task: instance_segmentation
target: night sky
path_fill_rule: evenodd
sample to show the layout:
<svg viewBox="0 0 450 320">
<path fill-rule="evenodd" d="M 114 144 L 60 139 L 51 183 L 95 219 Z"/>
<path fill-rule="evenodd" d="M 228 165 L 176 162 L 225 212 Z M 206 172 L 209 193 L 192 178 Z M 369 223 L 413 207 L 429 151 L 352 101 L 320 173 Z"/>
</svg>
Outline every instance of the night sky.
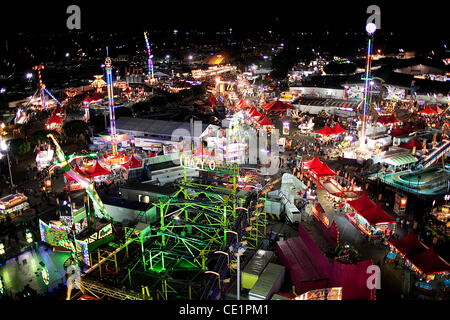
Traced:
<svg viewBox="0 0 450 320">
<path fill-rule="evenodd" d="M 190 0 L 186 1 L 167 0 L 161 1 L 154 0 L 144 1 L 133 0 L 121 1 L 113 1 L 109 4 L 105 1 L 91 1 L 67 0 L 51 2 L 16 1 L 2 8 L 1 15 L 2 32 L 21 31 L 48 31 L 65 30 L 67 16 L 66 9 L 69 4 L 78 4 L 81 9 L 81 17 L 82 29 L 88 31 L 110 31 L 138 30 L 146 28 L 188 28 L 208 30 L 219 30 L 231 27 L 237 30 L 263 30 L 269 28 L 284 30 L 312 31 L 333 30 L 363 30 L 367 19 L 366 9 L 369 4 L 377 4 L 381 7 L 382 30 L 392 32 L 405 32 L 415 34 L 425 34 L 432 37 L 449 37 L 447 9 L 443 1 L 430 0 L 426 1 L 323 1 L 319 0 L 309 1 L 300 0 L 288 1 L 239 1 L 235 0 L 221 1 Z"/>
</svg>

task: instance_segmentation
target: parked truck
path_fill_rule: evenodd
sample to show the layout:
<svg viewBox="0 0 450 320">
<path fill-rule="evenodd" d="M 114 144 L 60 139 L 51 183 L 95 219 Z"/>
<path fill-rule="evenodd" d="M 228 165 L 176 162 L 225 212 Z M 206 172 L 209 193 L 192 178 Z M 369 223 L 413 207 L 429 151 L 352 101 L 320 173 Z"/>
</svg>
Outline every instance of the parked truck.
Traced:
<svg viewBox="0 0 450 320">
<path fill-rule="evenodd" d="M 249 300 L 270 300 L 274 293 L 279 291 L 284 282 L 285 276 L 285 270 L 284 266 L 272 263 L 269 263 L 264 270 L 249 293 Z"/>
<path fill-rule="evenodd" d="M 241 287 L 244 289 L 252 289 L 255 284 L 271 259 L 274 255 L 274 251 L 261 250 L 256 251 L 256 252 L 243 270 L 241 277 Z"/>
</svg>

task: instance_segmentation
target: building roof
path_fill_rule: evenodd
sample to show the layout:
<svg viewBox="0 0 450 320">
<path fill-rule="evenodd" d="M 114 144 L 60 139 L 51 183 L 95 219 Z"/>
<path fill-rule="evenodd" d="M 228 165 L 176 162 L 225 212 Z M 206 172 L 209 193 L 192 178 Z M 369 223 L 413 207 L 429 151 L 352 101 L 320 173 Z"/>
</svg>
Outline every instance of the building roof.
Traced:
<svg viewBox="0 0 450 320">
<path fill-rule="evenodd" d="M 105 196 L 101 196 L 101 199 L 104 204 L 109 205 L 125 208 L 138 211 L 148 211 L 153 205 L 154 204 L 123 199 L 119 197 Z"/>
<path fill-rule="evenodd" d="M 166 195 L 170 196 L 178 190 L 174 185 L 168 184 L 161 186 L 149 183 L 135 182 L 128 182 L 128 183 L 120 187 L 120 188 L 132 190 L 146 191 L 148 192 Z"/>
<path fill-rule="evenodd" d="M 415 146 L 417 150 L 418 149 L 422 148 L 422 144 L 419 142 L 414 138 L 413 138 L 406 143 L 404 143 L 399 145 L 400 148 L 404 148 L 412 150 Z"/>
<path fill-rule="evenodd" d="M 149 138 L 160 138 L 164 140 L 170 140 L 176 129 L 178 131 L 177 135 L 182 136 L 183 134 L 181 130 L 184 129 L 187 133 L 191 131 L 189 122 L 181 122 L 161 120 L 149 119 L 135 118 L 125 117 L 121 117 L 116 120 L 116 126 L 118 131 L 133 131 L 142 132 L 142 135 L 147 134 Z M 202 132 L 196 132 L 194 129 L 194 137 L 199 137 L 205 130 L 210 125 L 206 123 L 202 123 Z"/>
</svg>

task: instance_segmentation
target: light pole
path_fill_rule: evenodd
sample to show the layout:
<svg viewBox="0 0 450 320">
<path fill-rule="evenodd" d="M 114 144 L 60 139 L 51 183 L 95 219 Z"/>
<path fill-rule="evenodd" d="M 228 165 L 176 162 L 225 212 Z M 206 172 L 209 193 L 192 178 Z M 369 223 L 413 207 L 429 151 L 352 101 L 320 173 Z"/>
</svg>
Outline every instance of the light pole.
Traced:
<svg viewBox="0 0 450 320">
<path fill-rule="evenodd" d="M 214 271 L 205 271 L 206 274 L 213 274 L 217 276 L 218 278 L 219 287 L 219 291 L 221 291 L 221 285 L 220 274 Z"/>
<path fill-rule="evenodd" d="M 8 165 L 10 177 L 11 187 L 15 187 L 14 186 L 11 169 L 9 154 L 7 146 L 5 142 L 2 137 L 0 144 L 1 149 L 2 151 L 6 151 Z M 2 135 L 3 135 L 5 125 L 3 124 L 5 123 L 1 123 L 1 127 Z"/>
</svg>

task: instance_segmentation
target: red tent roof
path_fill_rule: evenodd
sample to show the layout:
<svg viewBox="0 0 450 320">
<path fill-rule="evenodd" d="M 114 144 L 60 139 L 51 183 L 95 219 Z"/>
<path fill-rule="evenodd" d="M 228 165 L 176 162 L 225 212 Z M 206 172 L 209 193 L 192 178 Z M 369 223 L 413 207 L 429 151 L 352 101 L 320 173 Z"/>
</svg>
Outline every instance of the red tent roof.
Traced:
<svg viewBox="0 0 450 320">
<path fill-rule="evenodd" d="M 99 101 L 103 99 L 103 98 L 99 96 L 96 92 L 94 92 L 91 98 L 91 101 Z"/>
<path fill-rule="evenodd" d="M 86 173 L 84 174 L 87 178 L 91 178 L 102 175 L 109 175 L 111 172 L 108 170 L 102 167 L 97 161 L 94 167 L 84 171 Z"/>
<path fill-rule="evenodd" d="M 257 121 L 259 125 L 264 126 L 274 126 L 274 125 L 267 117 L 263 115 L 263 116 L 260 117 Z"/>
<path fill-rule="evenodd" d="M 241 99 L 236 105 L 237 108 L 239 109 L 250 108 L 250 107 L 246 102 L 244 99 Z"/>
<path fill-rule="evenodd" d="M 403 129 L 399 128 L 396 128 L 389 134 L 393 137 L 394 137 L 400 136 L 406 134 Z"/>
<path fill-rule="evenodd" d="M 435 111 L 437 112 L 435 113 L 440 113 L 444 111 L 440 108 L 439 107 L 439 106 L 435 104 L 436 105 L 432 105 L 434 106 L 430 108 Z"/>
<path fill-rule="evenodd" d="M 65 114 L 65 109 L 59 105 L 53 110 L 53 112 L 51 113 L 56 114 Z"/>
<path fill-rule="evenodd" d="M 450 264 L 443 259 L 438 255 L 436 253 L 433 247 L 429 247 L 426 251 L 408 258 L 416 267 L 426 274 L 430 274 L 450 272 Z"/>
<path fill-rule="evenodd" d="M 269 111 L 285 111 L 288 109 L 295 109 L 293 106 L 287 103 L 277 100 L 263 105 L 262 107 L 266 110 Z"/>
<path fill-rule="evenodd" d="M 256 109 L 257 108 L 251 107 L 250 110 L 246 111 L 251 115 L 249 116 L 255 117 L 259 117 L 263 115 Z"/>
<path fill-rule="evenodd" d="M 411 231 L 408 235 L 402 238 L 398 239 L 392 239 L 388 240 L 388 242 L 404 255 L 408 257 L 409 256 L 411 256 L 425 252 L 428 248 L 418 239 L 413 231 Z"/>
<path fill-rule="evenodd" d="M 47 125 L 52 124 L 61 124 L 63 122 L 63 118 L 59 116 L 54 113 L 53 113 L 49 119 L 48 119 L 46 123 Z"/>
<path fill-rule="evenodd" d="M 428 115 L 437 113 L 438 112 L 434 110 L 428 106 L 426 108 L 418 112 L 418 113 L 422 114 L 426 114 Z"/>
<path fill-rule="evenodd" d="M 314 168 L 319 167 L 323 164 L 322 163 L 316 155 L 313 160 L 306 162 L 303 163 L 303 167 L 307 169 L 310 169 Z"/>
<path fill-rule="evenodd" d="M 340 123 L 336 123 L 333 127 L 333 128 L 330 129 L 334 132 L 336 133 L 334 134 L 340 134 L 348 131 L 344 129 L 338 124 Z"/>
<path fill-rule="evenodd" d="M 128 87 L 127 86 L 126 90 L 122 91 L 125 93 L 130 93 L 133 91 Z"/>
<path fill-rule="evenodd" d="M 383 115 L 379 117 L 378 116 L 377 122 L 384 124 L 382 125 L 395 123 L 400 122 L 402 122 L 392 114 L 388 116 L 387 115 Z"/>
<path fill-rule="evenodd" d="M 321 129 L 314 132 L 322 135 L 333 135 L 335 134 L 333 130 L 326 125 L 324 125 L 326 126 Z"/>
<path fill-rule="evenodd" d="M 197 148 L 195 152 L 194 156 L 213 156 L 213 153 L 212 153 L 205 148 L 204 148 L 202 144 L 200 144 Z"/>
<path fill-rule="evenodd" d="M 123 168 L 129 170 L 127 169 L 137 168 L 142 166 L 142 161 L 135 158 L 134 155 L 133 155 L 129 161 L 121 165 Z"/>
<path fill-rule="evenodd" d="M 393 218 L 380 207 L 376 204 L 365 194 L 358 199 L 347 201 L 347 202 L 351 207 L 355 209 L 359 215 L 365 218 L 370 225 L 373 225 L 381 223 L 396 223 L 395 219 Z"/>
<path fill-rule="evenodd" d="M 408 149 L 412 150 L 415 146 L 417 150 L 418 149 L 422 148 L 422 144 L 418 142 L 415 138 L 413 138 L 406 143 L 400 144 L 399 147 Z"/>
<path fill-rule="evenodd" d="M 337 174 L 327 166 L 326 163 L 322 163 L 320 166 L 310 169 L 313 172 L 319 177 L 328 176 L 334 176 Z"/>
</svg>

